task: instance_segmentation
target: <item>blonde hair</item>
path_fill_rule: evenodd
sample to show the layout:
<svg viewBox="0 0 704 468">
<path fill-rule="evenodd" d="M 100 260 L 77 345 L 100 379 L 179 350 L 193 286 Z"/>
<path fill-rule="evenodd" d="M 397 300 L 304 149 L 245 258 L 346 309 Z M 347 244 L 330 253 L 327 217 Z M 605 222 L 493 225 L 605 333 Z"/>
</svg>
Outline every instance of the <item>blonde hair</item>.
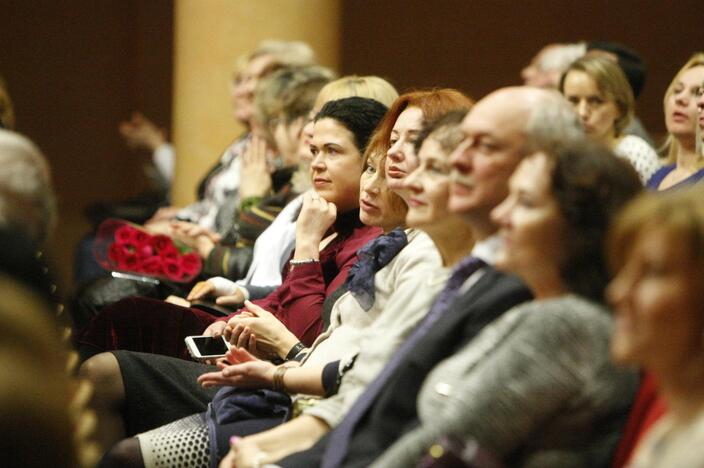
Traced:
<svg viewBox="0 0 704 468">
<path fill-rule="evenodd" d="M 386 80 L 377 76 L 362 76 L 350 75 L 338 79 L 329 83 L 321 89 L 315 103 L 316 108 L 322 107 L 323 104 L 329 101 L 355 96 L 373 99 L 389 107 L 399 96 L 395 88 Z"/>
<path fill-rule="evenodd" d="M 674 91 L 675 84 L 683 73 L 692 68 L 699 66 L 704 66 L 704 52 L 695 52 L 685 64 L 677 73 L 666 90 L 663 101 L 664 107 Z M 668 135 L 661 149 L 661 153 L 666 153 L 665 157 L 667 164 L 675 164 L 677 160 L 677 156 L 681 149 L 681 145 L 677 139 L 670 132 Z M 704 164 L 704 157 L 699 162 L 700 166 Z"/>
<path fill-rule="evenodd" d="M 564 86 L 567 75 L 572 71 L 580 71 L 587 74 L 594 80 L 599 91 L 609 99 L 613 100 L 621 115 L 614 122 L 614 130 L 615 136 L 619 136 L 628 125 L 633 117 L 635 101 L 632 89 L 623 71 L 617 62 L 601 56 L 585 56 L 572 63 L 561 76 L 558 89 L 564 94 Z"/>
</svg>

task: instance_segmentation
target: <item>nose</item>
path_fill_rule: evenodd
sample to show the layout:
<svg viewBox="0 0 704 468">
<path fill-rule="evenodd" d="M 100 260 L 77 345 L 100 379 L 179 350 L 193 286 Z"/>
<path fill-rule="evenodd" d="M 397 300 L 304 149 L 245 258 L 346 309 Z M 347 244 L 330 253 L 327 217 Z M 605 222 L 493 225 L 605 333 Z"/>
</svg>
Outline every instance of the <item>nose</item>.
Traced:
<svg viewBox="0 0 704 468">
<path fill-rule="evenodd" d="M 588 119 L 589 115 L 589 109 L 588 104 L 585 100 L 581 100 L 577 106 L 577 112 L 579 116 L 582 121 Z"/>
<path fill-rule="evenodd" d="M 323 159 L 322 152 L 318 152 L 318 153 L 312 156 L 311 166 L 311 170 L 312 169 L 316 171 L 321 171 L 325 170 L 324 157 Z"/>
<path fill-rule="evenodd" d="M 471 142 L 468 138 L 460 143 L 450 155 L 449 158 L 450 163 L 454 169 L 458 170 L 461 174 L 467 172 L 471 163 Z"/>
<path fill-rule="evenodd" d="M 492 210 L 490 215 L 491 219 L 496 225 L 501 226 L 508 226 L 509 214 L 513 206 L 513 202 L 510 195 L 506 198 L 498 205 Z"/>
<path fill-rule="evenodd" d="M 399 139 L 391 146 L 387 152 L 387 156 L 394 162 L 398 163 L 404 161 L 405 156 L 402 150 L 401 151 L 402 146 L 401 139 Z"/>
<path fill-rule="evenodd" d="M 403 181 L 401 185 L 403 189 L 407 189 L 414 193 L 419 193 L 423 191 L 422 185 L 420 182 L 420 177 L 423 170 L 422 167 L 418 167 L 403 179 Z"/>
</svg>

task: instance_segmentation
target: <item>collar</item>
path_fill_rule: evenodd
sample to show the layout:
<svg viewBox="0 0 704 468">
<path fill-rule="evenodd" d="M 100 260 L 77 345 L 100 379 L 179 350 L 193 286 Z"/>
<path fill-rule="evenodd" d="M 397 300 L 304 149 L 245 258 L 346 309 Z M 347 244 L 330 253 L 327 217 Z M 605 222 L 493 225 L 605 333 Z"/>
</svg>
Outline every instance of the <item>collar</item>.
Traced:
<svg viewBox="0 0 704 468">
<path fill-rule="evenodd" d="M 488 265 L 494 265 L 499 252 L 502 246 L 501 237 L 497 234 L 495 234 L 481 241 L 476 242 L 471 252 L 471 255 L 481 259 Z"/>
</svg>

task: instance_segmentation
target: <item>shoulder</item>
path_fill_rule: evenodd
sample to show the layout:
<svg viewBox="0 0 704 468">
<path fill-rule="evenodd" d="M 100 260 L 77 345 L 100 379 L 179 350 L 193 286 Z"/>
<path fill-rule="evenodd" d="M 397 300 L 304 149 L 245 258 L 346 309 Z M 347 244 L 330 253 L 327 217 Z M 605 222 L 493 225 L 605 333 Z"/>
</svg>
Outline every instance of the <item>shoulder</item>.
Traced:
<svg viewBox="0 0 704 468">
<path fill-rule="evenodd" d="M 647 158 L 653 160 L 659 159 L 655 151 L 646 141 L 639 137 L 634 135 L 627 135 L 623 137 L 614 150 L 617 154 L 621 154 L 625 156 L 629 156 L 643 158 Z"/>
</svg>

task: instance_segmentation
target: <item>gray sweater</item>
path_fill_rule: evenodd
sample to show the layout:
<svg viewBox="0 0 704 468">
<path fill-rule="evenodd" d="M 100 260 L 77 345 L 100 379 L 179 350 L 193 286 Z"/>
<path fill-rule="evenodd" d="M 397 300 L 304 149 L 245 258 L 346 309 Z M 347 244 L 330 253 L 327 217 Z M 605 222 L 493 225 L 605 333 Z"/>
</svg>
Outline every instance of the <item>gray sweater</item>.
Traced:
<svg viewBox="0 0 704 468">
<path fill-rule="evenodd" d="M 458 353 L 440 363 L 427 377 L 418 398 L 419 426 L 403 435 L 373 465 L 381 467 L 412 466 L 434 441 L 444 434 L 476 439 L 480 445 L 511 466 L 548 467 L 607 466 L 637 386 L 637 374 L 612 366 L 609 357 L 610 314 L 601 307 L 571 294 L 554 299 L 530 302 L 514 308 L 484 330 Z"/>
</svg>

